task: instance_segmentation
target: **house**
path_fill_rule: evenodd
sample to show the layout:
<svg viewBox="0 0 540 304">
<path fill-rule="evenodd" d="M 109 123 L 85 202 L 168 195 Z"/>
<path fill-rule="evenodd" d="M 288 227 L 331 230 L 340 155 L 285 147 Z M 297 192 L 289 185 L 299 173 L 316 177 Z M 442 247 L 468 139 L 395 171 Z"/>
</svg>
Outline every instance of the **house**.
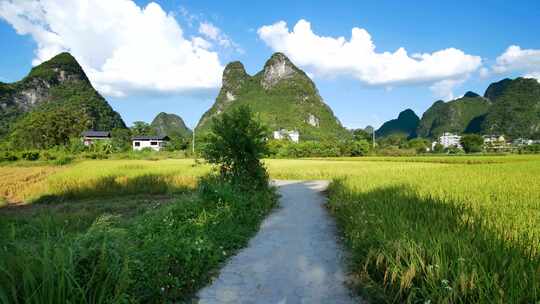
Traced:
<svg viewBox="0 0 540 304">
<path fill-rule="evenodd" d="M 293 131 L 289 131 L 285 129 L 281 129 L 281 130 L 273 132 L 273 138 L 276 139 L 280 140 L 287 139 L 291 140 L 293 142 L 298 143 L 299 141 L 299 132 L 295 130 Z"/>
<path fill-rule="evenodd" d="M 156 151 L 160 151 L 166 144 L 170 139 L 168 136 L 136 136 L 132 138 L 132 144 L 133 150 L 138 151 L 139 151 L 145 148 L 150 148 Z"/>
<path fill-rule="evenodd" d="M 534 145 L 532 144 L 540 143 L 540 141 L 536 140 L 529 139 L 525 138 L 518 138 L 513 141 L 513 145 L 518 146 L 525 146 Z"/>
<path fill-rule="evenodd" d="M 504 135 L 483 135 L 484 143 L 485 144 L 501 144 L 506 142 Z"/>
<path fill-rule="evenodd" d="M 93 144 L 95 142 L 101 140 L 107 140 L 111 139 L 111 132 L 107 131 L 86 131 L 82 133 L 83 141 L 85 146 L 89 146 Z"/>
<path fill-rule="evenodd" d="M 439 143 L 445 148 L 453 147 L 462 148 L 460 141 L 461 140 L 461 136 L 452 133 L 446 132 L 441 136 L 439 138 Z"/>
</svg>

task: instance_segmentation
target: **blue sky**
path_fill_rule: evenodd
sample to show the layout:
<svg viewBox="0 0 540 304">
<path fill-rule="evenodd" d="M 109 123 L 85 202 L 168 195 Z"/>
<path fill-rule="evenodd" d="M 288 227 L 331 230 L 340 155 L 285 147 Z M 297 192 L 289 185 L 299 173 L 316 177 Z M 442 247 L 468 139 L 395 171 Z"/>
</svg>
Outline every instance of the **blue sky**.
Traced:
<svg viewBox="0 0 540 304">
<path fill-rule="evenodd" d="M 105 1 L 91 0 L 97 7 L 74 5 L 58 5 L 58 0 L 45 0 L 35 5 L 20 5 L 21 1 L 0 0 L 0 82 L 14 82 L 24 77 L 32 66 L 63 50 L 71 51 L 82 64 L 93 83 L 129 124 L 137 120 L 150 121 L 160 111 L 180 114 L 192 128 L 213 102 L 218 90 L 221 71 L 228 61 L 240 60 L 251 75 L 259 71 L 274 51 L 282 51 L 313 77 L 321 95 L 344 125 L 350 128 L 363 127 L 369 124 L 378 127 L 382 122 L 396 117 L 400 111 L 410 107 L 420 116 L 436 99 L 458 97 L 469 90 L 482 94 L 489 83 L 507 77 L 540 77 L 540 1 L 532 1 L 227 1 L 193 1 L 163 0 L 130 2 L 126 0 Z M 355 42 L 350 44 L 352 28 L 357 28 Z M 396 52 L 399 48 L 406 49 L 406 58 Z M 119 30 L 123 27 L 130 29 L 140 26 L 142 30 Z M 370 42 L 375 46 L 375 50 L 367 51 Z M 174 66 L 169 71 L 162 66 Z M 421 58 L 417 53 L 430 55 Z M 266 26 L 265 35 L 260 29 Z"/>
</svg>

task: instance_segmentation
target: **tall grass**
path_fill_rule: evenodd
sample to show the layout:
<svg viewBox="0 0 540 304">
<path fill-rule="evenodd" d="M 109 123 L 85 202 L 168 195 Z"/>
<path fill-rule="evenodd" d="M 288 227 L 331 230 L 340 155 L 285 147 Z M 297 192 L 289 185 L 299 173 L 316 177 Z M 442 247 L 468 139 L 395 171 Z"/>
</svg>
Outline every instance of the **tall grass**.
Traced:
<svg viewBox="0 0 540 304">
<path fill-rule="evenodd" d="M 353 272 L 357 275 L 365 292 L 378 301 L 416 303 L 420 302 L 441 303 L 536 303 L 540 300 L 540 163 L 537 159 L 526 162 L 472 165 L 456 165 L 411 166 L 405 169 L 402 165 L 371 167 L 363 174 L 336 181 L 331 185 L 329 205 L 341 228 L 354 260 Z"/>
<path fill-rule="evenodd" d="M 239 191 L 234 186 L 207 178 L 202 181 L 197 192 L 179 196 L 174 202 L 162 205 L 151 203 L 145 208 L 140 208 L 141 202 L 125 204 L 122 199 L 108 204 L 117 210 L 106 209 L 107 202 L 96 201 L 67 203 L 58 208 L 56 203 L 48 208 L 32 207 L 35 212 L 6 210 L 0 216 L 0 303 L 165 303 L 184 300 L 209 281 L 218 266 L 245 244 L 257 230 L 260 222 L 275 205 L 276 198 L 272 190 L 249 193 Z"/>
</svg>

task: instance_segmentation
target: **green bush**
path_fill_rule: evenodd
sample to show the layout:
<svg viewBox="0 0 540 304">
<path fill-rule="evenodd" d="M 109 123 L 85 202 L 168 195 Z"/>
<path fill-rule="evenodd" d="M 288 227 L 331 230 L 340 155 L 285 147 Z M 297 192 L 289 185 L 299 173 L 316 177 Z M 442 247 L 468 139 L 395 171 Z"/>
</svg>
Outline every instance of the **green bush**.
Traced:
<svg viewBox="0 0 540 304">
<path fill-rule="evenodd" d="M 225 113 L 213 119 L 212 128 L 212 132 L 209 136 L 208 143 L 203 147 L 202 155 L 209 163 L 218 165 L 221 178 L 234 184 L 245 186 L 250 189 L 266 189 L 268 186 L 268 175 L 261 160 L 267 153 L 266 140 L 268 136 L 268 131 L 259 121 L 255 120 L 249 107 L 245 106 L 240 106 L 229 113 Z"/>
<path fill-rule="evenodd" d="M 21 153 L 21 158 L 28 161 L 34 161 L 38 160 L 40 156 L 40 152 L 36 151 L 25 151 Z"/>
<path fill-rule="evenodd" d="M 9 151 L 5 151 L 0 154 L 0 161 L 17 161 L 19 158 L 19 156 L 15 153 Z"/>
</svg>

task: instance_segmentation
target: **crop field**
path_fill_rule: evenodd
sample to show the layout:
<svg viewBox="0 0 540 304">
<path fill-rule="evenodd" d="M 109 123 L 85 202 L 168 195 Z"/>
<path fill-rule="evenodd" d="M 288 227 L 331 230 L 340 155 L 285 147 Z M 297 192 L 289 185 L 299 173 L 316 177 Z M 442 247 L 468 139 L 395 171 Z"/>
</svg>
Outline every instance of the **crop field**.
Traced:
<svg viewBox="0 0 540 304">
<path fill-rule="evenodd" d="M 532 155 L 500 156 L 374 157 L 329 159 L 265 160 L 272 179 L 333 179 L 329 191 L 329 210 L 335 218 L 351 255 L 351 271 L 356 279 L 360 291 L 377 301 L 423 303 L 537 303 L 540 299 L 540 157 Z M 210 167 L 190 160 L 92 160 L 61 166 L 0 166 L 0 205 L 27 202 L 48 202 L 52 204 L 58 199 L 66 207 L 71 201 L 95 199 L 101 197 L 114 203 L 120 195 L 188 195 L 196 186 L 197 178 L 209 172 Z M 0 208 L 0 217 L 10 215 L 15 207 L 3 214 Z"/>
</svg>

